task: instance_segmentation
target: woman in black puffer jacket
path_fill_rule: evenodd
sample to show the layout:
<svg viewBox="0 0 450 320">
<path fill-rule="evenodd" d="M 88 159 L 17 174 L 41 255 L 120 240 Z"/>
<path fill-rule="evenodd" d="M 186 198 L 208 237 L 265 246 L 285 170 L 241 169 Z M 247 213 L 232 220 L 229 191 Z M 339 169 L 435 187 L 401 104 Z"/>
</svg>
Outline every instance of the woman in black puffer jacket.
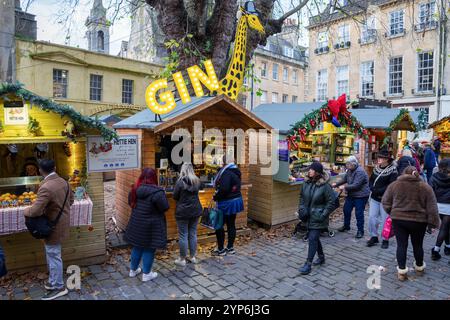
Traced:
<svg viewBox="0 0 450 320">
<path fill-rule="evenodd" d="M 180 257 L 174 261 L 176 265 L 184 267 L 186 264 L 186 259 L 195 264 L 199 262 L 196 257 L 197 241 L 197 225 L 202 212 L 202 206 L 198 196 L 201 183 L 198 177 L 195 175 L 192 164 L 188 163 L 183 164 L 180 172 L 180 176 L 175 186 L 173 197 L 177 202 L 175 215 L 178 228 L 180 252 Z M 188 259 L 187 255 L 188 248 L 189 246 L 190 256 Z"/>
<path fill-rule="evenodd" d="M 129 203 L 132 208 L 132 211 L 124 237 L 125 241 L 132 245 L 130 273 L 130 277 L 135 277 L 143 270 L 142 281 L 146 282 L 157 277 L 157 273 L 151 271 L 155 255 L 156 249 L 165 249 L 167 244 L 167 229 L 165 213 L 169 208 L 168 202 L 164 190 L 156 185 L 157 181 L 156 171 L 150 168 L 145 168 L 129 194 Z M 143 268 L 139 268 L 142 259 Z"/>
<path fill-rule="evenodd" d="M 308 255 L 307 260 L 303 267 L 299 270 L 302 275 L 306 275 L 310 273 L 314 257 L 317 251 L 318 258 L 313 265 L 320 265 L 325 262 L 325 258 L 320 238 L 321 230 L 328 229 L 329 223 L 329 215 L 333 212 L 335 196 L 334 192 L 329 183 L 329 175 L 324 171 L 321 163 L 317 162 L 313 162 L 310 167 L 307 178 L 305 179 L 300 196 L 299 213 L 299 217 L 302 221 L 307 222 L 308 234 Z"/>
</svg>

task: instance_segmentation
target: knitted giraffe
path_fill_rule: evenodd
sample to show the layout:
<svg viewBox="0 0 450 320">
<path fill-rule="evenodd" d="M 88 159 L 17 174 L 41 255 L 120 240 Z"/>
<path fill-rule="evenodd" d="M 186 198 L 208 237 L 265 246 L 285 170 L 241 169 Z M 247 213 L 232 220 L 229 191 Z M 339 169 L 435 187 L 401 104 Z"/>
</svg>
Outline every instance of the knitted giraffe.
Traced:
<svg viewBox="0 0 450 320">
<path fill-rule="evenodd" d="M 240 88 L 241 88 L 244 82 L 246 59 L 247 32 L 249 27 L 261 33 L 265 33 L 264 28 L 261 23 L 257 12 L 254 8 L 252 0 L 246 3 L 246 8 L 240 7 L 240 11 L 241 15 L 238 21 L 238 25 L 236 31 L 234 47 L 232 59 L 229 65 L 226 76 L 220 80 L 220 87 L 218 91 L 219 94 L 223 94 L 234 100 L 237 100 Z M 247 4 L 251 3 L 250 6 Z"/>
</svg>

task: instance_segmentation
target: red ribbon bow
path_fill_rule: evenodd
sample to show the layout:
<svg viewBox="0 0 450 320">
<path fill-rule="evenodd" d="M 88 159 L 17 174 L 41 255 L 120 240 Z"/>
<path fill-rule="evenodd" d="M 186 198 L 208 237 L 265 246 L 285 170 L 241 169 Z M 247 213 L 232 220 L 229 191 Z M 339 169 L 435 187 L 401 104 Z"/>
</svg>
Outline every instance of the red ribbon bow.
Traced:
<svg viewBox="0 0 450 320">
<path fill-rule="evenodd" d="M 340 112 L 344 114 L 347 110 L 346 101 L 346 94 L 342 94 L 337 100 L 329 100 L 328 103 L 328 108 L 329 108 L 332 115 L 337 119 Z"/>
</svg>

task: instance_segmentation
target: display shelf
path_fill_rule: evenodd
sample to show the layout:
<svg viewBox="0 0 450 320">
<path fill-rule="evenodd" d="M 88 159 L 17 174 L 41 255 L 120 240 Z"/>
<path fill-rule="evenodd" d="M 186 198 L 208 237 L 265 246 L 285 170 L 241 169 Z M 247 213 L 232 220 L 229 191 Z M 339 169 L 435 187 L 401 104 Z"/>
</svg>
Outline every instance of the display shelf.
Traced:
<svg viewBox="0 0 450 320">
<path fill-rule="evenodd" d="M 0 178 L 0 188 L 7 187 L 25 186 L 36 185 L 40 184 L 42 180 L 42 177 L 38 176 L 33 176 L 35 177 L 22 177 L 4 178 Z"/>
</svg>

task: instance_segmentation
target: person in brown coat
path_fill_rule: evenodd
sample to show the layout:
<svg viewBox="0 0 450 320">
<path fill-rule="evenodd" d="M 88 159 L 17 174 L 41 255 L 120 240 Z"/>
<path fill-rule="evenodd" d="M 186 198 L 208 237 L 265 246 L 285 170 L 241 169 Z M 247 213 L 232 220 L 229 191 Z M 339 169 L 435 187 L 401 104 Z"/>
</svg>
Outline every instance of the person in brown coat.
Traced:
<svg viewBox="0 0 450 320">
<path fill-rule="evenodd" d="M 439 224 L 437 201 L 432 189 L 427 183 L 423 182 L 414 166 L 408 166 L 397 180 L 389 185 L 382 199 L 382 204 L 386 212 L 390 214 L 397 242 L 397 250 L 396 254 L 398 266 L 398 278 L 401 282 L 407 279 L 408 268 L 406 267 L 408 240 L 410 236 L 415 260 L 414 264 L 415 270 L 418 275 L 422 275 L 425 269 L 423 242 L 427 226 L 430 228 L 437 228 Z"/>
<path fill-rule="evenodd" d="M 39 170 L 44 179 L 41 183 L 37 195 L 37 200 L 32 206 L 25 209 L 24 215 L 27 217 L 37 217 L 45 214 L 52 222 L 56 220 L 67 197 L 61 216 L 53 232 L 48 238 L 44 240 L 46 256 L 49 273 L 49 281 L 44 285 L 48 291 L 46 295 L 41 299 L 46 300 L 52 300 L 68 294 L 68 290 L 65 286 L 63 278 L 63 262 L 61 256 L 61 243 L 69 237 L 70 219 L 70 207 L 73 202 L 73 194 L 67 181 L 57 175 L 55 171 L 55 161 L 45 159 L 40 161 L 39 166 Z"/>
</svg>

